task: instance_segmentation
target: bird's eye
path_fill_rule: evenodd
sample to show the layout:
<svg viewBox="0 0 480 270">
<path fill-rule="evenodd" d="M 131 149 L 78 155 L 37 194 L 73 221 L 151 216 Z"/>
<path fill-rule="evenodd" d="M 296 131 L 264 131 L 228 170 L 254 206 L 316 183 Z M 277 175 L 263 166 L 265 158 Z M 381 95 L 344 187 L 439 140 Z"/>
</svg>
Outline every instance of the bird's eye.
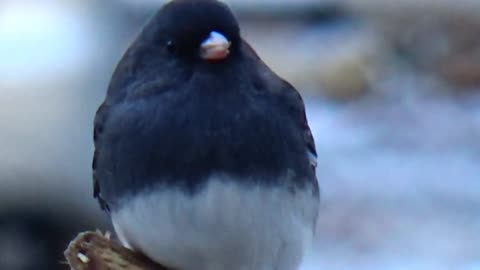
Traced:
<svg viewBox="0 0 480 270">
<path fill-rule="evenodd" d="M 168 52 L 170 53 L 174 53 L 176 50 L 176 46 L 174 42 L 170 40 L 170 41 L 167 42 L 166 47 Z"/>
</svg>

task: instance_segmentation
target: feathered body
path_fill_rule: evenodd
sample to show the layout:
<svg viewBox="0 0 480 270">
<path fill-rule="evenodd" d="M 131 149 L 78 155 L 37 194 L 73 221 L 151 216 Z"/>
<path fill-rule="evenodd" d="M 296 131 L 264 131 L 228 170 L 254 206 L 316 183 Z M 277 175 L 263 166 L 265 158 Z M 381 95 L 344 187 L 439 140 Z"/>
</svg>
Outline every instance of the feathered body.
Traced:
<svg viewBox="0 0 480 270">
<path fill-rule="evenodd" d="M 313 235 L 318 206 L 318 186 L 315 174 L 315 148 L 305 115 L 303 102 L 295 89 L 271 71 L 240 36 L 237 22 L 227 7 L 213 0 L 177 0 L 169 3 L 147 24 L 143 31 L 122 58 L 112 78 L 105 102 L 99 108 L 95 121 L 94 191 L 103 208 L 109 210 L 117 233 L 124 244 L 145 254 L 157 262 L 178 270 L 293 270 L 297 268 L 306 247 Z M 197 56 L 198 47 L 211 31 L 221 32 L 231 43 L 229 55 L 222 61 L 208 62 Z"/>
</svg>

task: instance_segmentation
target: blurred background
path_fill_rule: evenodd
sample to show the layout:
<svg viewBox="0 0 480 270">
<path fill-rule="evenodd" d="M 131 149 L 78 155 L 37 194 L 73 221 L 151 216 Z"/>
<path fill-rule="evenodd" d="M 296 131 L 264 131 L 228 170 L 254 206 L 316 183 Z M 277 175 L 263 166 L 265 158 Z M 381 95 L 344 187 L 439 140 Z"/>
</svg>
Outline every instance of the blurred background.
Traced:
<svg viewBox="0 0 480 270">
<path fill-rule="evenodd" d="M 480 66 L 480 0 L 290 0 L 262 1 L 230 0 L 231 4 L 242 24 L 244 36 L 273 69 L 296 86 L 304 96 L 319 155 L 318 177 L 322 188 L 322 202 L 317 238 L 302 270 L 325 269 L 431 269 L 480 270 Z M 70 240 L 81 230 L 110 229 L 108 221 L 92 197 L 91 162 L 93 117 L 104 96 L 112 72 L 121 55 L 143 25 L 162 3 L 158 0 L 47 0 L 41 1 L 1 0 L 0 8 L 0 270 L 44 270 L 69 269 L 63 263 L 62 252 Z"/>
</svg>

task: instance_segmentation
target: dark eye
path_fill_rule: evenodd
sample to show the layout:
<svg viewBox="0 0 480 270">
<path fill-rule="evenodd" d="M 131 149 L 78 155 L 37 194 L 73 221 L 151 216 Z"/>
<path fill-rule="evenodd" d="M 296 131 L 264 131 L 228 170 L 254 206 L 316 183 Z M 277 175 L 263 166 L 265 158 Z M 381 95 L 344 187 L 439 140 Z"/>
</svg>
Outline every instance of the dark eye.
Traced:
<svg viewBox="0 0 480 270">
<path fill-rule="evenodd" d="M 172 41 L 171 40 L 167 42 L 166 47 L 168 52 L 171 53 L 175 53 L 176 49 L 176 44 Z"/>
</svg>

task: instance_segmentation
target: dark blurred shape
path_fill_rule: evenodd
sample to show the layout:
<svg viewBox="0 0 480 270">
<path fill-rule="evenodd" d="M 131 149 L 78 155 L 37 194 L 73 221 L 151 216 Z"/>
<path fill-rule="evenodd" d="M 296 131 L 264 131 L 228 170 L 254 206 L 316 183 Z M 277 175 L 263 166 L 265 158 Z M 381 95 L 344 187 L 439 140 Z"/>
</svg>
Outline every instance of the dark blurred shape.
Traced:
<svg viewBox="0 0 480 270">
<path fill-rule="evenodd" d="M 70 226 L 64 221 L 73 218 L 64 216 L 56 216 L 49 213 L 38 211 L 31 209 L 11 209 L 0 213 L 0 269 L 5 270 L 45 270 L 68 269 L 65 265 L 61 264 L 62 259 L 61 255 L 64 248 L 69 239 L 75 232 L 75 227 Z"/>
</svg>

